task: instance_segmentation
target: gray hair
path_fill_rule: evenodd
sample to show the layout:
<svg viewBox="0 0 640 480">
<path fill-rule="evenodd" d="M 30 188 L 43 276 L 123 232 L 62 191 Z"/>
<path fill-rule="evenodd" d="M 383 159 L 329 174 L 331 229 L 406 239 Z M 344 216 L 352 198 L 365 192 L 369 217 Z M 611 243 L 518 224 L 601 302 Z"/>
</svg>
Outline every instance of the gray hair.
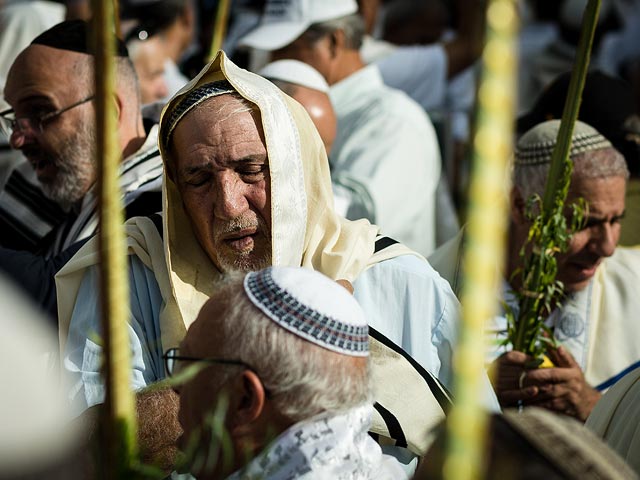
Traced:
<svg viewBox="0 0 640 480">
<path fill-rule="evenodd" d="M 245 273 L 232 273 L 225 276 L 225 281 L 215 297 L 227 299 L 227 309 L 221 317 L 215 333 L 223 338 L 221 349 L 216 355 L 242 360 L 256 370 L 265 387 L 272 395 L 271 400 L 278 412 L 297 422 L 322 412 L 337 413 L 371 401 L 371 392 L 369 380 L 369 362 L 367 357 L 353 357 L 330 351 L 303 339 L 279 326 L 252 304 L 245 293 L 243 284 Z M 233 369 L 216 369 L 217 378 L 213 383 L 221 386 L 233 376 Z"/>
<path fill-rule="evenodd" d="M 572 178 L 583 178 L 588 179 L 618 177 L 629 178 L 629 172 L 623 156 L 612 147 L 585 152 L 572 156 L 573 166 Z M 531 165 L 515 162 L 513 175 L 514 185 L 525 200 L 535 194 L 543 196 L 550 166 L 548 162 Z"/>
<path fill-rule="evenodd" d="M 141 100 L 141 96 L 138 78 L 133 63 L 129 57 L 115 57 L 115 72 L 117 88 L 123 91 L 128 101 L 134 100 L 139 107 Z M 85 88 L 87 92 L 94 91 L 94 56 L 83 55 L 74 62 L 73 69 L 74 78 L 78 79 L 75 87 L 81 86 Z"/>
<path fill-rule="evenodd" d="M 305 36 L 313 43 L 314 43 L 328 34 L 332 33 L 337 30 L 341 30 L 345 33 L 346 47 L 350 49 L 359 50 L 362 44 L 365 33 L 365 24 L 363 19 L 360 14 L 355 13 L 349 15 L 326 21 L 313 24 L 305 31 Z"/>
</svg>

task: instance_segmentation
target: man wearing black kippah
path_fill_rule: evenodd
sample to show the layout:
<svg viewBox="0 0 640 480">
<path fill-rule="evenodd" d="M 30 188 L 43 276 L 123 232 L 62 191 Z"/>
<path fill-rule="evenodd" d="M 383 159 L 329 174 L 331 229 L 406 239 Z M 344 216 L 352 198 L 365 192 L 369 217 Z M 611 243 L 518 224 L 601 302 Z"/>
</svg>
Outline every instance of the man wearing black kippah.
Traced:
<svg viewBox="0 0 640 480">
<path fill-rule="evenodd" d="M 11 109 L 0 113 L 0 125 L 7 131 L 12 148 L 21 150 L 35 171 L 45 195 L 68 211 L 67 219 L 42 240 L 39 246 L 40 256 L 24 257 L 21 251 L 19 257 L 5 250 L 0 251 L 0 267 L 8 268 L 17 281 L 35 292 L 53 290 L 53 277 L 45 260 L 58 264 L 55 257 L 66 252 L 70 247 L 94 234 L 98 225 L 96 179 L 97 175 L 96 148 L 95 92 L 92 55 L 86 22 L 78 20 L 63 22 L 42 33 L 17 57 L 8 74 L 4 94 Z M 123 158 L 120 180 L 127 216 L 148 215 L 161 209 L 162 166 L 157 147 L 157 126 L 153 125 L 146 131 L 141 113 L 138 80 L 123 43 L 119 42 L 116 55 L 116 89 L 114 97 L 118 118 L 118 135 Z M 41 270 L 31 266 L 45 262 Z M 29 268 L 18 268 L 23 260 Z"/>
</svg>

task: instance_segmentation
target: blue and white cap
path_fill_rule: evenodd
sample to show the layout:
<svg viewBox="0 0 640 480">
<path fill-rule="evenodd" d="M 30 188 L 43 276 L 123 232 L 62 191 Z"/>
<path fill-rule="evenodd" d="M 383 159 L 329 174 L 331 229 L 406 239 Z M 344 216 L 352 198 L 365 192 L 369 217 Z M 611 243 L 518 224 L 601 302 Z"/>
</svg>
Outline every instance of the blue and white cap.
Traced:
<svg viewBox="0 0 640 480">
<path fill-rule="evenodd" d="M 250 301 L 268 317 L 282 327 L 294 334 L 324 348 L 346 355 L 361 357 L 369 356 L 368 327 L 364 313 L 356 300 L 346 289 L 322 274 L 308 269 L 289 267 L 270 267 L 260 271 L 248 273 L 244 280 L 244 289 Z"/>
</svg>

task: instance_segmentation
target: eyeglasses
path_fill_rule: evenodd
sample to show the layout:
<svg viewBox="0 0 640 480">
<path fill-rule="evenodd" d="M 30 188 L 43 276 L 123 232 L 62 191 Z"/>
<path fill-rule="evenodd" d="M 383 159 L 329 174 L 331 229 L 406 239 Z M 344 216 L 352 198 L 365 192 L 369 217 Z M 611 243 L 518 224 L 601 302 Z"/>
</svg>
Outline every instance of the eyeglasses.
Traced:
<svg viewBox="0 0 640 480">
<path fill-rule="evenodd" d="M 15 118 L 14 114 L 14 110 L 10 109 L 0 112 L 0 126 L 7 136 L 11 136 L 14 131 L 42 133 L 44 124 L 49 121 L 76 107 L 81 105 L 94 99 L 96 95 L 92 95 L 61 109 L 38 116 L 27 116 Z"/>
<path fill-rule="evenodd" d="M 163 357 L 165 364 L 166 374 L 170 377 L 176 374 L 180 371 L 178 364 L 179 361 L 197 362 L 202 362 L 216 364 L 221 364 L 243 366 L 250 370 L 255 371 L 250 365 L 240 360 L 216 358 L 203 358 L 184 356 L 179 355 L 179 348 L 173 348 L 168 350 L 167 350 Z"/>
</svg>

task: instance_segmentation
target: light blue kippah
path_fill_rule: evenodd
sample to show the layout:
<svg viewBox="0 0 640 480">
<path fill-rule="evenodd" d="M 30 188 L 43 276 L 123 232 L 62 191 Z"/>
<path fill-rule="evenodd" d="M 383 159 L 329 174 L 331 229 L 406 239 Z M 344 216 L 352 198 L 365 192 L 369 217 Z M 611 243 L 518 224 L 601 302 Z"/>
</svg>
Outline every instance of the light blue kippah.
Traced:
<svg viewBox="0 0 640 480">
<path fill-rule="evenodd" d="M 322 274 L 308 269 L 289 267 L 270 267 L 261 271 L 248 273 L 244 281 L 244 289 L 251 302 L 273 321 L 283 328 L 304 339 L 327 349 L 350 356 L 369 356 L 368 326 L 361 308 L 355 299 L 346 289 Z"/>
</svg>

